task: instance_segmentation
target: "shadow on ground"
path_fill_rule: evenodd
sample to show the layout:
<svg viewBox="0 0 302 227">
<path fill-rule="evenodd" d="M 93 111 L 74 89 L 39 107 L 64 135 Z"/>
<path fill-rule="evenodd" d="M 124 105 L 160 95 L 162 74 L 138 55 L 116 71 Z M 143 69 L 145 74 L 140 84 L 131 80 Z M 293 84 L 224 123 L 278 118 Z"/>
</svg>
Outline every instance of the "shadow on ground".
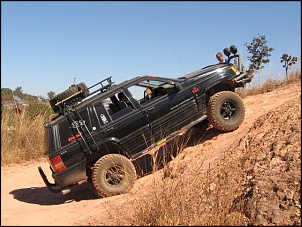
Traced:
<svg viewBox="0 0 302 227">
<path fill-rule="evenodd" d="M 86 182 L 81 185 L 75 188 L 69 193 L 65 195 L 61 193 L 56 193 L 50 192 L 47 187 L 36 187 L 17 189 L 10 192 L 14 197 L 16 199 L 22 202 L 41 205 L 57 205 L 67 203 L 74 201 L 77 202 L 83 200 L 87 200 L 98 199 L 100 198 L 95 191 L 90 183 Z"/>
</svg>

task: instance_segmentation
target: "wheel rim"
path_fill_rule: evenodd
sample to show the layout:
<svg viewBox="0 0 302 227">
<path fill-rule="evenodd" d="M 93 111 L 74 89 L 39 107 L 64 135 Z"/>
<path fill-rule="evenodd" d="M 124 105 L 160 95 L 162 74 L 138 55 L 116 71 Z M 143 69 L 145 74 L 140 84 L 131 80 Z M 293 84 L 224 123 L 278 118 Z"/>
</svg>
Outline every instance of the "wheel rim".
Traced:
<svg viewBox="0 0 302 227">
<path fill-rule="evenodd" d="M 125 176 L 125 172 L 124 172 L 122 167 L 118 165 L 114 165 L 107 170 L 105 178 L 107 183 L 108 184 L 112 186 L 116 186 L 120 184 L 123 180 Z"/>
<path fill-rule="evenodd" d="M 236 107 L 235 103 L 228 101 L 222 104 L 220 113 L 222 118 L 225 120 L 230 120 L 235 115 L 236 111 Z"/>
</svg>

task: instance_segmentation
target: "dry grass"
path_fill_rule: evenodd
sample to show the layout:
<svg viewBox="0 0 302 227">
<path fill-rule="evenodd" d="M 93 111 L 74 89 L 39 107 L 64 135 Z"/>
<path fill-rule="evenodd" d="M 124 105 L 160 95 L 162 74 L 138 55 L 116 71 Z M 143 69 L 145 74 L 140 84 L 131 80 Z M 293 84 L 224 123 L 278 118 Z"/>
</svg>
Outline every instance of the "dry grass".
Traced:
<svg viewBox="0 0 302 227">
<path fill-rule="evenodd" d="M 258 86 L 255 86 L 251 88 L 247 89 L 246 88 L 242 89 L 238 89 L 237 92 L 242 98 L 246 98 L 247 96 L 251 96 L 259 94 L 264 94 L 262 93 L 270 92 L 278 88 L 283 85 L 297 83 L 301 82 L 301 73 L 299 70 L 288 75 L 288 77 L 282 80 L 283 79 L 268 79 L 262 84 Z"/>
<path fill-rule="evenodd" d="M 248 223 L 245 217 L 239 211 L 244 207 L 241 201 L 237 204 L 236 211 L 233 208 L 234 198 L 239 196 L 242 191 L 235 191 L 236 183 L 232 179 L 230 168 L 225 160 L 220 160 L 219 168 L 215 170 L 209 166 L 208 170 L 205 172 L 202 167 L 203 163 L 197 160 L 192 163 L 184 165 L 179 164 L 174 159 L 172 171 L 170 164 L 165 162 L 162 172 L 162 178 L 154 178 L 151 186 L 149 186 L 148 195 L 142 196 L 135 195 L 135 203 L 132 208 L 134 214 L 127 217 L 121 225 L 142 226 L 227 226 L 247 225 Z M 180 148 L 179 152 L 183 152 Z"/>
<path fill-rule="evenodd" d="M 28 108 L 24 108 L 21 114 L 16 114 L 15 110 L 11 108 L 3 108 L 1 116 L 1 165 L 7 165 L 16 163 L 20 163 L 29 162 L 33 160 L 38 160 L 44 157 L 44 130 L 43 125 L 45 121 L 48 117 L 47 112 L 43 111 L 38 112 L 34 113 L 28 109 L 31 107 L 26 107 Z"/>
</svg>

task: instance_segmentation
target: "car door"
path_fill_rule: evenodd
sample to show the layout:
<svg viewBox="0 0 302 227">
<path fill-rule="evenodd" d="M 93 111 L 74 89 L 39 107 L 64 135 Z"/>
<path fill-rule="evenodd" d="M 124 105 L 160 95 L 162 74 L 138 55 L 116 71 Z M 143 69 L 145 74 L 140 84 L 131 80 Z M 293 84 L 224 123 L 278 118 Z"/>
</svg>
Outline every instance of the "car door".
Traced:
<svg viewBox="0 0 302 227">
<path fill-rule="evenodd" d="M 157 94 L 153 94 L 153 97 L 149 100 L 142 100 L 141 105 L 141 110 L 148 120 L 151 132 L 150 142 L 156 142 L 161 140 L 165 138 L 172 133 L 180 129 L 192 121 L 198 118 L 199 115 L 198 108 L 196 101 L 192 93 L 189 89 L 182 89 L 178 91 L 175 90 L 174 84 L 170 81 L 156 79 L 152 80 L 148 80 L 148 82 L 154 93 L 158 88 Z M 141 84 L 147 84 L 143 80 Z"/>
<path fill-rule="evenodd" d="M 117 92 L 109 97 L 100 101 L 96 101 L 93 105 L 95 109 L 96 114 L 100 132 L 104 142 L 108 142 L 108 141 L 116 143 L 123 147 L 129 156 L 133 157 L 148 147 L 145 138 L 150 136 L 150 129 L 149 124 L 145 115 L 138 109 L 133 105 L 120 105 L 118 98 L 118 92 Z"/>
</svg>

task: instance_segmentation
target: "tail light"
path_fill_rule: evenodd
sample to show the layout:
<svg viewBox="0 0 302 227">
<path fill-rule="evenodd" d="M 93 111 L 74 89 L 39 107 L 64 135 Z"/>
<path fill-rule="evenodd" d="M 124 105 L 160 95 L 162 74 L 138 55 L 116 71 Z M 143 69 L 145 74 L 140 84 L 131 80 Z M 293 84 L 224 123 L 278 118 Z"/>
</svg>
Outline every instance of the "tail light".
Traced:
<svg viewBox="0 0 302 227">
<path fill-rule="evenodd" d="M 59 155 L 57 156 L 53 157 L 55 158 L 50 159 L 50 163 L 52 167 L 53 170 L 58 173 L 59 172 L 60 172 L 66 169 L 66 167 L 62 160 L 60 156 Z"/>
</svg>

